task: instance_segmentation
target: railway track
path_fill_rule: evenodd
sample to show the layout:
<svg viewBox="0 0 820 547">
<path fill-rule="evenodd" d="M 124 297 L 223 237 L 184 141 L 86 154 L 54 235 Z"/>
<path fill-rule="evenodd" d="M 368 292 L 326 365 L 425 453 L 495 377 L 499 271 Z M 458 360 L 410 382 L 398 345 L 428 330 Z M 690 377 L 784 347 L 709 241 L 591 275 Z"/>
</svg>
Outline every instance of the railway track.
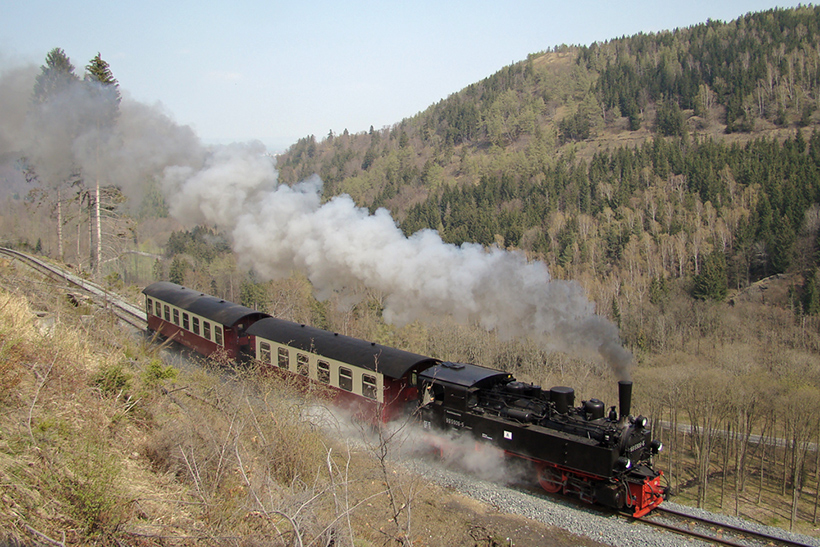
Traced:
<svg viewBox="0 0 820 547">
<path fill-rule="evenodd" d="M 79 289 L 93 300 L 97 305 L 110 311 L 120 319 L 130 325 L 142 330 L 146 328 L 147 321 L 145 312 L 140 308 L 126 301 L 118 295 L 52 264 L 24 253 L 6 248 L 0 248 L 0 255 L 19 262 L 29 268 L 54 281 L 64 282 L 71 286 Z"/>
<path fill-rule="evenodd" d="M 641 522 L 679 534 L 716 544 L 737 547 L 747 547 L 756 545 L 767 546 L 812 547 L 812 544 L 786 538 L 785 535 L 777 535 L 723 522 L 678 511 L 667 506 L 660 506 L 649 515 L 640 519 Z"/>
</svg>

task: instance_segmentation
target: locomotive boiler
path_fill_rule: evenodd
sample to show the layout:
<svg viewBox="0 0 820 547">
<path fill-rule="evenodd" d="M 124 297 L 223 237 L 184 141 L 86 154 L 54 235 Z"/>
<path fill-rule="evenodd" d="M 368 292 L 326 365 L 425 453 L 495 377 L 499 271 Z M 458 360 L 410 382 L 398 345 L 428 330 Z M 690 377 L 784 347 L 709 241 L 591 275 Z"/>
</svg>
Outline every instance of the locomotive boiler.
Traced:
<svg viewBox="0 0 820 547">
<path fill-rule="evenodd" d="M 576 407 L 574 389 L 561 386 L 543 390 L 538 386 L 516 381 L 510 374 L 475 365 L 443 362 L 419 374 L 419 391 L 423 396 L 420 414 L 425 428 L 460 431 L 501 448 L 506 454 L 532 462 L 539 484 L 547 491 L 579 496 L 582 500 L 632 512 L 635 517 L 643 516 L 661 503 L 668 492 L 661 484 L 662 472 L 653 470 L 651 458 L 662 450 L 660 441 L 652 440 L 646 417 L 630 415 L 632 382 L 619 382 L 619 412 L 613 406 L 607 411 L 603 401 L 591 399 Z"/>
</svg>

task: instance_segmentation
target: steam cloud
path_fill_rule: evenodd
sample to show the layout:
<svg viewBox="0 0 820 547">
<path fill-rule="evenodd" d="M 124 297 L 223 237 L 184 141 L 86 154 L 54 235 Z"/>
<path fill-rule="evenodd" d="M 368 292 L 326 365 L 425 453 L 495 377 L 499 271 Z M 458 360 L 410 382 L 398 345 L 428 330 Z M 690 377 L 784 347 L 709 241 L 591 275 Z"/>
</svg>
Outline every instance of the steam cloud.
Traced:
<svg viewBox="0 0 820 547">
<path fill-rule="evenodd" d="M 35 158 L 40 166 L 59 177 L 68 157 L 86 173 L 99 173 L 104 183 L 119 185 L 129 197 L 138 198 L 147 179 L 160 180 L 173 216 L 185 223 L 207 223 L 232 232 L 234 249 L 243 263 L 265 278 L 278 278 L 300 270 L 311 280 L 320 299 L 364 284 L 385 294 L 384 318 L 397 325 L 449 315 L 462 323 L 475 323 L 504 337 L 528 337 L 549 348 L 609 363 L 621 379 L 627 377 L 632 355 L 621 346 L 617 327 L 597 314 L 578 282 L 551 279 L 545 263 L 528 261 L 522 253 L 466 243 L 460 246 L 444 243 L 436 231 L 424 230 L 406 238 L 385 208 L 372 213 L 356 205 L 346 194 L 321 203 L 322 182 L 316 176 L 293 187 L 278 184 L 276 169 L 260 143 L 205 148 L 188 127 L 176 125 L 158 106 L 151 107 L 131 100 L 125 95 L 115 135 L 91 156 L 87 143 L 91 135 L 81 134 L 72 139 L 45 139 L 31 132 L 30 124 L 8 122 L 0 127 L 0 159 L 18 153 Z M 29 98 L 36 72 L 15 70 L 0 74 L 0 91 L 22 85 L 26 92 L 3 94 L 13 98 Z M 60 116 L 54 116 L 52 134 L 57 136 L 73 109 L 81 113 L 83 106 L 72 104 L 70 96 L 60 104 Z M 18 114 L 30 106 L 1 101 L 3 120 L 9 107 Z"/>
</svg>

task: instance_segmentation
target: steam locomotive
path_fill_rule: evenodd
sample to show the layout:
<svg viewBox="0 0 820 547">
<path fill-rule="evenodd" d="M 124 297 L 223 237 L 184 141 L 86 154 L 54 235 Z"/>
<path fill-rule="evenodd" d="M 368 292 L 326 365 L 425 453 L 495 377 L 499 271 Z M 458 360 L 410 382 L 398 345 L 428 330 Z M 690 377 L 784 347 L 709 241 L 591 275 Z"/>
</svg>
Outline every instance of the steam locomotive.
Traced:
<svg viewBox="0 0 820 547">
<path fill-rule="evenodd" d="M 612 406 L 607 413 L 604 403 L 593 398 L 576 407 L 574 389 L 561 386 L 543 390 L 538 386 L 520 382 L 508 373 L 472 364 L 447 362 L 288 321 L 169 282 L 157 282 L 144 289 L 148 329 L 206 356 L 219 353 L 234 361 L 253 359 L 272 371 L 327 386 L 337 404 L 375 422 L 387 422 L 403 416 L 418 415 L 425 429 L 458 431 L 501 448 L 507 455 L 530 463 L 540 485 L 548 492 L 576 495 L 584 500 L 643 516 L 662 503 L 668 491 L 661 484 L 663 473 L 653 469 L 652 458 L 661 451 L 661 443 L 652 439 L 645 416 L 631 417 L 632 382 L 619 381 L 619 412 Z"/>
</svg>

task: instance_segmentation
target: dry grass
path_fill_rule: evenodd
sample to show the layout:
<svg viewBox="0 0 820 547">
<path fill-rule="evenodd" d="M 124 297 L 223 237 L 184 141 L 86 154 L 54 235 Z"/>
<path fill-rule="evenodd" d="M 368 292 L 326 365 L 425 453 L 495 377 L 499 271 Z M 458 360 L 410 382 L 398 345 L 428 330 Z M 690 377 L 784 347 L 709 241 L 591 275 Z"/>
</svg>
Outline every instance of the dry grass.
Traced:
<svg viewBox="0 0 820 547">
<path fill-rule="evenodd" d="M 522 545 L 550 536 L 554 545 L 577 545 L 579 539 L 525 519 L 511 518 L 405 473 L 380 456 L 391 451 L 390 440 L 367 433 L 369 444 L 347 431 L 325 427 L 315 409 L 323 394 L 301 397 L 289 383 L 247 369 L 232 370 L 211 362 L 173 368 L 160 358 L 152 342 L 117 328 L 110 317 L 85 306 L 75 307 L 53 291 L 39 292 L 34 283 L 25 296 L 0 289 L 0 351 L 6 364 L 0 371 L 0 542 L 78 545 L 136 545 L 339 546 L 412 545 L 497 546 L 514 537 Z M 0 270 L 0 283 L 10 281 Z"/>
</svg>

